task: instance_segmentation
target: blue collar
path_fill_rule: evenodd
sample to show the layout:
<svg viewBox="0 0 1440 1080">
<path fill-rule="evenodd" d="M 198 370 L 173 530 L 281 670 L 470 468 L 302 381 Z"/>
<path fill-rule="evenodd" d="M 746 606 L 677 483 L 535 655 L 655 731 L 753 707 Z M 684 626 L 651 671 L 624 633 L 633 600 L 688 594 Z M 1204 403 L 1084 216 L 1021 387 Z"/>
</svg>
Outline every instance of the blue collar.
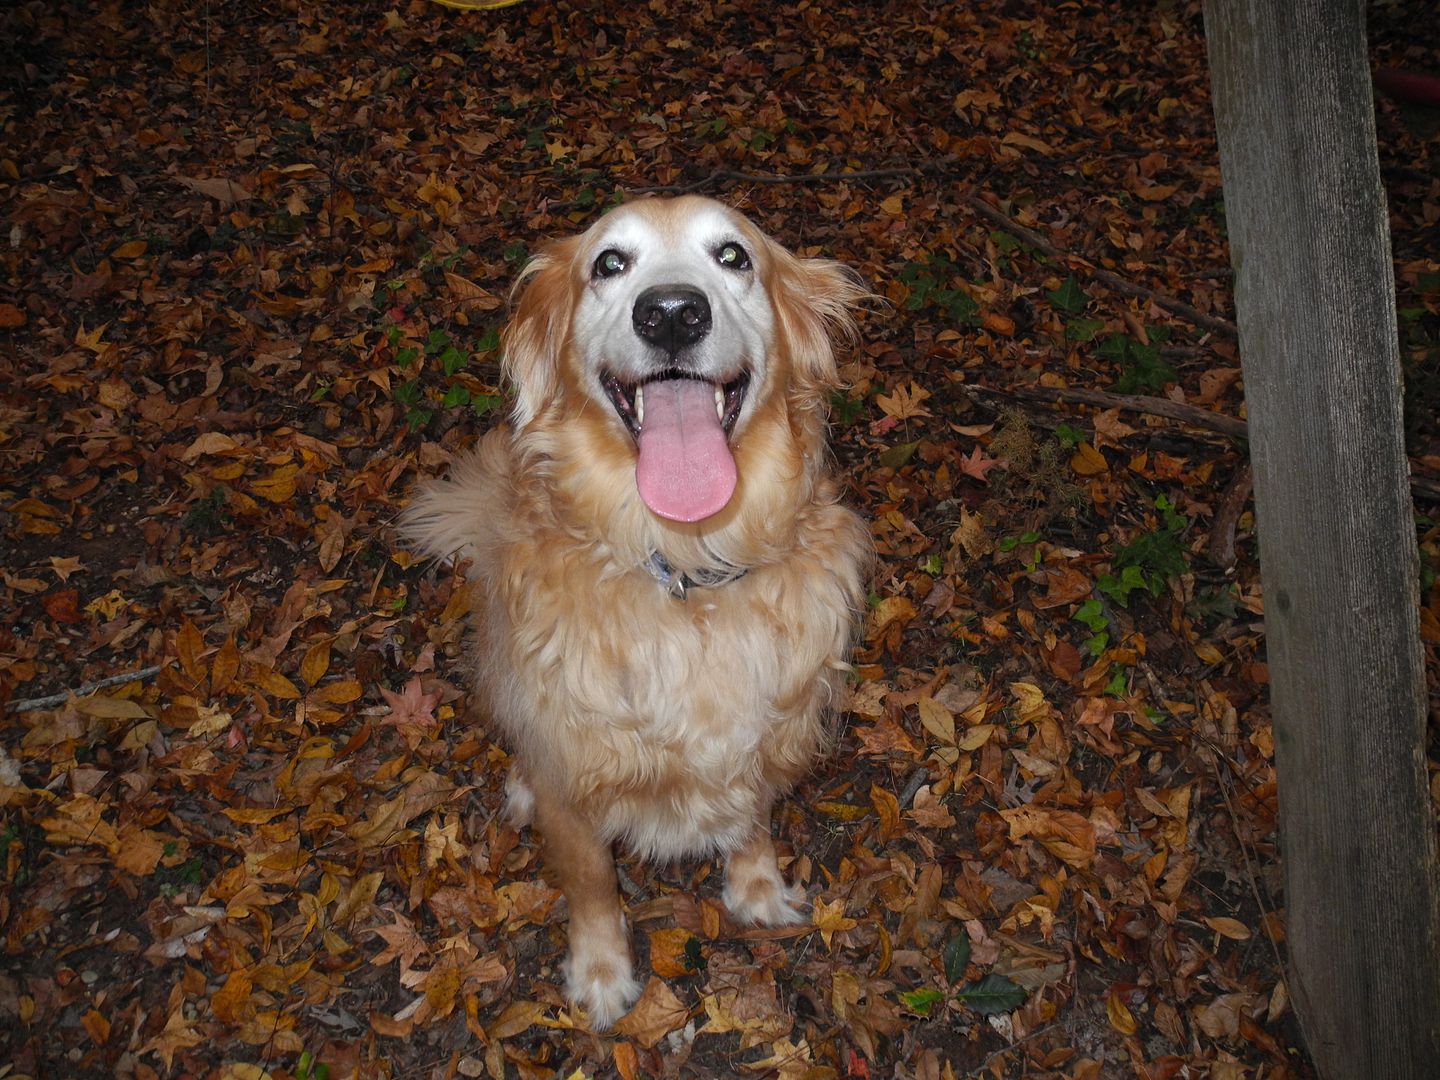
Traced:
<svg viewBox="0 0 1440 1080">
<path fill-rule="evenodd" d="M 721 569 L 704 569 L 688 574 L 675 570 L 658 550 L 640 565 L 676 599 L 683 601 L 687 598 L 687 589 L 701 587 L 708 588 L 726 585 L 744 576 L 749 570 L 728 567 Z"/>
</svg>

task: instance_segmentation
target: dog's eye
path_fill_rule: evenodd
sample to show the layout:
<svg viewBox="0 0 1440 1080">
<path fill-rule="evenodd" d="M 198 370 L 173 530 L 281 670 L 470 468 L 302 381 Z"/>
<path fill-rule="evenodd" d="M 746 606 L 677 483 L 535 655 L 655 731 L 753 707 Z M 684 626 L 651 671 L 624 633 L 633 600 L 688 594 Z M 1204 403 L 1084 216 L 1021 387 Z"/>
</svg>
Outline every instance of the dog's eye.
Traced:
<svg viewBox="0 0 1440 1080">
<path fill-rule="evenodd" d="M 751 265 L 750 257 L 744 248 L 736 243 L 730 242 L 724 244 L 716 250 L 715 257 L 718 263 L 725 268 L 740 271 L 749 269 Z"/>
<path fill-rule="evenodd" d="M 614 249 L 607 249 L 598 256 L 594 265 L 594 272 L 597 277 L 607 278 L 615 276 L 623 272 L 628 267 L 628 260 L 624 254 Z"/>
</svg>

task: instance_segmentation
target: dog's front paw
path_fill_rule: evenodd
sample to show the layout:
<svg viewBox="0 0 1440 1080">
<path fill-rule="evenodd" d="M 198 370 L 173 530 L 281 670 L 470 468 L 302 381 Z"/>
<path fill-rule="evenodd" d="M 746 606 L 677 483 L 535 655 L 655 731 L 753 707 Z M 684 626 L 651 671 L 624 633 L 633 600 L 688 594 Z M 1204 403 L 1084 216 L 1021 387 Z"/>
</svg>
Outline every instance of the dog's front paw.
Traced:
<svg viewBox="0 0 1440 1080">
<path fill-rule="evenodd" d="M 787 886 L 777 867 L 772 863 L 746 868 L 740 873 L 733 864 L 727 875 L 721 898 L 732 915 L 741 924 L 775 927 L 794 925 L 804 922 L 807 916 L 800 906 L 804 899 L 804 890 L 794 886 Z"/>
<path fill-rule="evenodd" d="M 629 958 L 623 954 L 610 953 L 572 943 L 571 953 L 565 962 L 566 990 L 571 1001 L 585 1008 L 592 1029 L 598 1031 L 607 1030 L 630 1009 L 641 993 L 641 986 L 633 975 Z"/>
</svg>

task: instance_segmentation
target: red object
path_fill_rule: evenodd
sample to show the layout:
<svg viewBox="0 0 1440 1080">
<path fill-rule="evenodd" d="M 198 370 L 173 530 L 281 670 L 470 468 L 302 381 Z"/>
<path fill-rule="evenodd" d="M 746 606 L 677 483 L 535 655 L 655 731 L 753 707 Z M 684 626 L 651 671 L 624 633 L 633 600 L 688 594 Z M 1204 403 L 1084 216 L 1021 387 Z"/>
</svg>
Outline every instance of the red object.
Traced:
<svg viewBox="0 0 1440 1080">
<path fill-rule="evenodd" d="M 1374 73 L 1374 85 L 1390 97 L 1402 103 L 1436 106 L 1440 106 L 1440 76 L 1382 67 Z"/>
</svg>

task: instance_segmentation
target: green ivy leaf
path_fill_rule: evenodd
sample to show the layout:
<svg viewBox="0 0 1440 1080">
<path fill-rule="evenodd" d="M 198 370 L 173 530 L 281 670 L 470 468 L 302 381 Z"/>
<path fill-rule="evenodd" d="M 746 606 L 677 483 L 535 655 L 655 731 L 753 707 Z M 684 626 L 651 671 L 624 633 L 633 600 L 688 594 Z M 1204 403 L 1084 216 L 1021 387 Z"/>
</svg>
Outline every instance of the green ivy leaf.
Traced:
<svg viewBox="0 0 1440 1080">
<path fill-rule="evenodd" d="M 1047 292 L 1047 297 L 1057 309 L 1075 314 L 1083 312 L 1088 304 L 1089 298 L 1079 286 L 1073 274 L 1066 278 L 1065 282 L 1057 289 Z"/>
<path fill-rule="evenodd" d="M 1104 320 L 1083 319 L 1069 321 L 1066 326 L 1065 335 L 1067 340 L 1084 343 L 1092 341 L 1097 333 L 1104 328 Z"/>
<path fill-rule="evenodd" d="M 953 984 L 958 982 L 963 975 L 971 954 L 971 945 L 968 935 L 962 933 L 952 936 L 943 949 L 942 956 L 947 981 Z"/>
<path fill-rule="evenodd" d="M 1026 990 L 1002 975 L 991 974 L 961 989 L 957 994 L 957 999 L 976 1012 L 986 1016 L 1009 1012 L 1019 1007 L 1025 1000 Z"/>
<path fill-rule="evenodd" d="M 926 988 L 913 991 L 903 992 L 899 995 L 904 1008 L 913 1013 L 920 1016 L 929 1016 L 931 1010 L 936 1003 L 944 1000 L 944 994 L 938 990 Z"/>
</svg>

